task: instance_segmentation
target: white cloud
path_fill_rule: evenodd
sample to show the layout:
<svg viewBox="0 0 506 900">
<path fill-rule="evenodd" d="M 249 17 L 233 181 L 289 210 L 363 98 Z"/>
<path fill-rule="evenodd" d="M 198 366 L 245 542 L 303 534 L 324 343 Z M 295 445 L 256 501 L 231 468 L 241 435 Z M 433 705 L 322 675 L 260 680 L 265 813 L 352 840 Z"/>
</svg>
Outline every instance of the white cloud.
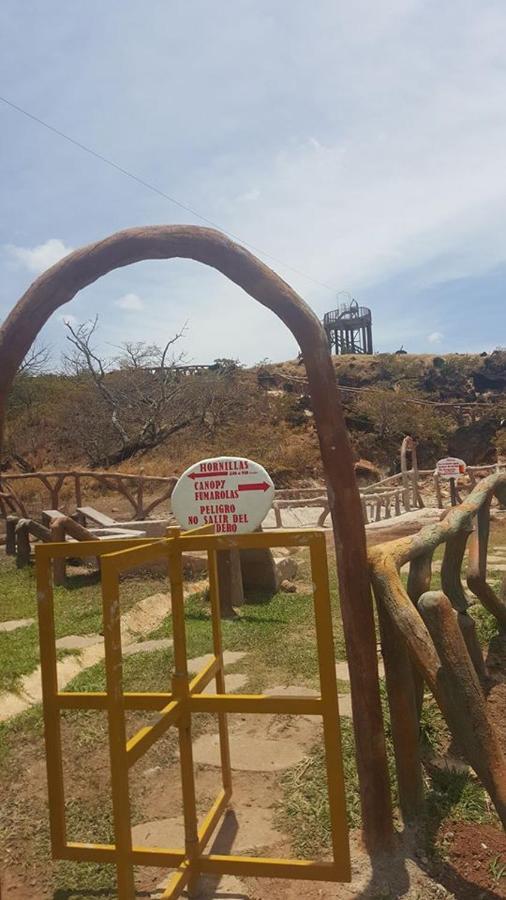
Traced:
<svg viewBox="0 0 506 900">
<path fill-rule="evenodd" d="M 62 240 L 54 238 L 50 238 L 44 243 L 31 248 L 26 248 L 11 244 L 6 245 L 6 249 L 10 256 L 31 272 L 38 274 L 42 273 L 72 251 L 73 248 L 66 246 Z"/>
<path fill-rule="evenodd" d="M 115 305 L 127 311 L 142 311 L 145 307 L 144 303 L 140 296 L 134 293 L 127 293 L 116 300 Z"/>
<path fill-rule="evenodd" d="M 275 5 L 265 0 L 244 0 L 220 16 L 212 4 L 200 3 L 196 23 L 189 4 L 156 4 L 149 18 L 134 4 L 120 34 L 108 4 L 101 5 L 100 25 L 85 43 L 61 41 L 61 55 L 45 76 L 55 101 L 51 120 L 64 124 L 71 134 L 93 133 L 104 152 L 250 245 L 265 250 L 265 259 L 320 313 L 333 307 L 338 290 L 347 289 L 373 310 L 375 346 L 392 349 L 403 343 L 410 350 L 493 345 L 494 322 L 500 321 L 502 293 L 490 294 L 481 329 L 466 316 L 455 317 L 453 334 L 427 333 L 427 324 L 445 328 L 457 303 L 444 293 L 446 280 L 475 279 L 462 287 L 464 312 L 472 294 L 483 297 L 482 283 L 506 262 L 506 185 L 503 148 L 506 144 L 506 6 L 499 0 L 476 4 L 449 3 L 436 5 L 422 0 L 357 0 L 352 4 L 321 0 L 308 18 L 304 0 Z M 162 319 L 170 334 L 176 308 L 194 325 L 191 352 L 195 361 L 207 361 L 215 355 L 280 359 L 296 352 L 290 334 L 276 319 L 211 270 L 180 259 L 170 264 L 158 260 L 110 275 L 83 291 L 83 320 L 99 310 L 111 344 L 123 339 L 157 341 Z M 160 197 L 141 189 L 51 137 L 27 147 L 21 122 L 14 120 L 6 145 L 10 170 L 4 227 L 16 263 L 45 268 L 37 257 L 55 241 L 37 247 L 42 219 L 46 234 L 64 234 L 75 246 L 107 236 L 115 227 L 146 222 L 200 222 Z M 6 49 L 5 70 L 39 57 L 46 42 L 56 40 L 42 14 L 28 29 L 13 3 Z M 186 59 L 189 27 L 203 46 L 180 94 L 171 97 L 170 116 L 158 115 L 169 84 L 176 83 Z M 80 80 L 72 109 L 60 89 L 62 74 L 71 64 L 85 70 L 92 55 L 94 64 L 90 78 Z M 28 76 L 21 90 L 35 110 L 41 98 Z M 98 84 L 109 83 L 108 105 L 94 104 Z M 45 150 L 45 172 L 31 162 Z M 110 80 L 111 68 L 125 73 L 121 81 Z M 82 121 L 82 110 L 93 110 L 92 121 Z M 75 31 L 88 26 L 83 12 Z M 139 315 L 144 306 L 149 298 L 150 316 Z M 170 24 L 171 53 L 165 52 Z M 118 323 L 117 307 L 128 312 Z M 14 266 L 4 265 L 6 282 Z M 132 52 L 139 65 L 128 65 Z"/>
</svg>

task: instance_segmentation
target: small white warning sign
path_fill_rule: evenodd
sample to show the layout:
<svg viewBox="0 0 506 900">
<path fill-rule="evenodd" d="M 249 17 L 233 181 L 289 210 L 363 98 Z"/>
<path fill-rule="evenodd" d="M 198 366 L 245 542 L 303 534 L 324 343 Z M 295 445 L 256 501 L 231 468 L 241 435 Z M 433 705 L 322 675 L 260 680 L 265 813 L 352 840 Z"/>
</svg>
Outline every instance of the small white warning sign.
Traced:
<svg viewBox="0 0 506 900">
<path fill-rule="evenodd" d="M 436 471 L 439 476 L 446 479 L 457 478 L 461 475 L 465 474 L 467 466 L 464 460 L 458 458 L 448 457 L 438 461 L 436 465 Z"/>
<path fill-rule="evenodd" d="M 245 458 L 235 457 L 218 457 L 200 461 L 186 470 L 176 484 L 171 499 L 173 513 L 184 529 L 210 524 L 214 525 L 216 533 L 244 533 L 254 531 L 261 523 L 272 505 L 274 497 L 274 484 L 265 469 L 259 464 Z"/>
</svg>

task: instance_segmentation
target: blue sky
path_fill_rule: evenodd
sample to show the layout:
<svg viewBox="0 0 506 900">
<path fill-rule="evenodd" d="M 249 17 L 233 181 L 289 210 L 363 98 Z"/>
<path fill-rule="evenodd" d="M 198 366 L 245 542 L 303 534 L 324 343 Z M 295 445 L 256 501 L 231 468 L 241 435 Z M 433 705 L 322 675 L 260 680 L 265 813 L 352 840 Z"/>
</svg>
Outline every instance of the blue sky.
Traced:
<svg viewBox="0 0 506 900">
<path fill-rule="evenodd" d="M 505 343 L 504 286 L 506 261 L 506 7 L 503 2 L 432 2 L 428 0 L 319 0 L 311 5 L 303 0 L 186 0 L 41 2 L 5 0 L 0 9 L 0 93 L 174 197 L 271 256 L 264 259 L 290 283 L 319 314 L 335 306 L 337 292 L 346 290 L 373 309 L 375 349 L 420 352 L 482 351 Z M 35 276 L 67 251 L 130 225 L 200 221 L 0 103 L 1 220 L 0 225 L 0 315 L 4 317 Z M 282 324 L 219 274 L 189 261 L 146 262 L 111 274 L 81 293 L 61 314 L 82 321 L 100 313 L 100 340 L 105 350 L 123 340 L 164 341 L 188 321 L 184 350 L 197 363 L 228 355 L 249 363 L 295 356 L 295 342 Z M 45 329 L 44 338 L 56 351 L 64 344 L 64 325 L 58 313 Z"/>
</svg>

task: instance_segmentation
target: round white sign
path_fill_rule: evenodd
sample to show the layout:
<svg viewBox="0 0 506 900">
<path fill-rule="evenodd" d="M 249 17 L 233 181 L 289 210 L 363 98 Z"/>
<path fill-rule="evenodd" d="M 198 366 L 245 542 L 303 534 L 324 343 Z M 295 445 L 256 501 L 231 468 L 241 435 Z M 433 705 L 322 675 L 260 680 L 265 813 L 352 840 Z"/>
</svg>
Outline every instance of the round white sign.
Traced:
<svg viewBox="0 0 506 900">
<path fill-rule="evenodd" d="M 436 465 L 436 470 L 438 475 L 443 478 L 457 478 L 461 475 L 465 474 L 466 470 L 466 463 L 462 459 L 450 457 L 448 457 L 438 461 Z"/>
<path fill-rule="evenodd" d="M 203 460 L 188 468 L 176 483 L 171 499 L 173 513 L 182 527 L 186 529 L 209 524 L 214 525 L 216 533 L 242 533 L 254 531 L 261 523 L 271 507 L 274 497 L 274 484 L 265 469 L 257 463 L 244 458 L 232 457 L 217 457 Z"/>
</svg>

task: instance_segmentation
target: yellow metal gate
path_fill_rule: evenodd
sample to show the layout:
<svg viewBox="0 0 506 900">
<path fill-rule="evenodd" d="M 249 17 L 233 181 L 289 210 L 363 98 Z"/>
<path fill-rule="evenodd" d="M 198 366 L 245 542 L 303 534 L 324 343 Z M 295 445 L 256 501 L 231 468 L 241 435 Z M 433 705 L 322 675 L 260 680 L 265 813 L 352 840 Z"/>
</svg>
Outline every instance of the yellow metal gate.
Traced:
<svg viewBox="0 0 506 900">
<path fill-rule="evenodd" d="M 168 538 L 150 542 L 140 539 L 79 543 L 79 557 L 100 557 L 103 605 L 103 629 L 105 645 L 106 691 L 93 693 L 58 691 L 51 561 L 76 555 L 76 544 L 41 544 L 36 547 L 37 584 L 51 839 L 54 858 L 116 864 L 119 900 L 135 898 L 134 865 L 175 869 L 162 897 L 177 898 L 187 886 L 190 894 L 203 874 L 343 881 L 350 880 L 350 870 L 335 665 L 325 539 L 323 531 L 293 530 L 225 536 L 212 534 L 208 527 L 187 532 L 170 528 Z M 206 853 L 205 849 L 232 797 L 232 783 L 227 721 L 227 713 L 265 713 L 322 716 L 332 837 L 332 859 L 327 861 L 257 858 Z M 315 624 L 321 691 L 320 697 L 284 697 L 226 694 L 222 648 L 217 551 L 231 549 L 289 547 L 309 547 L 313 586 Z M 131 567 L 149 564 L 167 559 L 170 584 L 174 657 L 171 692 L 150 693 L 124 692 L 122 685 L 120 574 Z M 115 843 L 111 845 L 67 841 L 60 720 L 63 709 L 104 710 L 108 717 L 109 743 Z M 132 846 L 129 793 L 129 769 L 172 724 L 178 729 L 184 813 L 185 848 L 171 849 Z M 186 646 L 182 552 L 207 551 L 211 610 L 213 659 L 195 678 L 189 679 Z M 218 720 L 221 758 L 222 788 L 202 822 L 197 819 L 191 730 L 193 713 L 216 713 Z M 132 710 L 159 711 L 157 723 L 142 728 L 127 741 L 124 712 Z M 201 693 L 214 677 L 216 686 L 215 695 Z"/>
</svg>

